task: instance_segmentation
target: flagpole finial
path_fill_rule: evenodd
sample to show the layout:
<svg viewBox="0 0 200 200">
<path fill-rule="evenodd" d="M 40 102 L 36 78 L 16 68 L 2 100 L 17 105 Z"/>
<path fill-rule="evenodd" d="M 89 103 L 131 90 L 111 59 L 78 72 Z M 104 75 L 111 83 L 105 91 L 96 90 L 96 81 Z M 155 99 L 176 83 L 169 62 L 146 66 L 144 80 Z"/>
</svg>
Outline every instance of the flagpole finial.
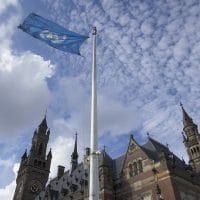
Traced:
<svg viewBox="0 0 200 200">
<path fill-rule="evenodd" d="M 91 34 L 96 35 L 97 34 L 97 30 L 96 27 L 93 27 L 93 33 Z"/>
</svg>

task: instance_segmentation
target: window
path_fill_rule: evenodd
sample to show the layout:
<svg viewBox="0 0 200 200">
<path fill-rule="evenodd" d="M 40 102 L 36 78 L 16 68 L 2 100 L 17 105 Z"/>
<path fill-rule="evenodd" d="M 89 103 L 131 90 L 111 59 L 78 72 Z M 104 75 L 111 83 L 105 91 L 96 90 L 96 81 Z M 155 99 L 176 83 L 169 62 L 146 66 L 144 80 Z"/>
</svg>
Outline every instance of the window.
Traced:
<svg viewBox="0 0 200 200">
<path fill-rule="evenodd" d="M 34 162 L 34 166 L 38 165 L 37 164 L 37 160 L 35 158 Z"/>
<path fill-rule="evenodd" d="M 38 152 L 38 155 L 41 155 L 42 153 L 43 146 L 44 145 L 40 144 Z"/>
<path fill-rule="evenodd" d="M 132 164 L 129 164 L 129 174 L 131 178 L 133 175 L 133 168 Z"/>
<path fill-rule="evenodd" d="M 143 172 L 142 160 L 140 160 L 139 159 L 138 164 L 139 173 Z"/>
<path fill-rule="evenodd" d="M 134 161 L 133 166 L 134 175 L 137 175 L 138 173 L 138 167 L 136 161 L 135 163 Z"/>
</svg>

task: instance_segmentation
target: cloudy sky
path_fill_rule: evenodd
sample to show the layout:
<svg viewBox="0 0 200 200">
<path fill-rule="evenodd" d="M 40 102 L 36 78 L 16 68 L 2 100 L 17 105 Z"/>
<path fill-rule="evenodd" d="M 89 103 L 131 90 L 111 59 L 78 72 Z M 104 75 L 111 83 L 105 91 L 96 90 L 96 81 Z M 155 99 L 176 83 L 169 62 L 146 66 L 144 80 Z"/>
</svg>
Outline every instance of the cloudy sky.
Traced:
<svg viewBox="0 0 200 200">
<path fill-rule="evenodd" d="M 168 143 L 171 150 L 180 157 L 182 156 L 187 160 L 186 153 L 182 141 L 182 113 L 179 105 L 180 100 L 196 124 L 200 124 L 200 27 L 200 5 L 199 0 L 103 0 L 99 1 L 91 0 L 62 0 L 58 1 L 52 0 L 0 0 L 0 97 L 0 200 L 6 200 L 11 199 L 15 188 L 15 177 L 21 157 L 26 148 L 30 150 L 31 138 L 34 130 L 42 120 L 47 108 L 47 118 L 51 133 L 49 145 L 53 152 L 53 158 L 50 177 L 55 176 L 57 164 L 62 164 L 68 168 L 71 153 L 73 148 L 75 131 L 78 132 L 80 158 L 89 141 L 90 111 L 90 99 L 92 44 L 91 37 L 81 47 L 82 57 L 62 52 L 54 49 L 20 31 L 17 27 L 30 12 L 34 12 L 44 17 L 54 21 L 67 28 L 78 33 L 91 36 L 92 27 L 96 26 L 98 31 L 97 46 L 98 86 L 98 122 L 99 144 L 101 150 L 105 144 L 108 153 L 114 157 L 118 156 L 126 151 L 130 133 L 133 133 L 137 141 L 142 144 L 147 140 L 146 133 L 149 132 L 151 136 L 164 144 Z"/>
</svg>

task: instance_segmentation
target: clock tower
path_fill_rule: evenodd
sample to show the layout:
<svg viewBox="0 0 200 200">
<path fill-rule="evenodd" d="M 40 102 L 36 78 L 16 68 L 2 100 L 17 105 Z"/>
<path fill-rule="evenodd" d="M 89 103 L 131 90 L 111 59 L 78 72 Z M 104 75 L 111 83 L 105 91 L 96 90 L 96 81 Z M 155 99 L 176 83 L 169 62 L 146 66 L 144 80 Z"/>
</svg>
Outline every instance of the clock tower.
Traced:
<svg viewBox="0 0 200 200">
<path fill-rule="evenodd" d="M 29 153 L 28 155 L 26 150 L 25 152 L 21 158 L 21 161 L 20 166 L 18 171 L 18 175 L 16 181 L 16 187 L 14 196 L 13 200 L 34 200 L 37 195 L 44 189 L 47 182 L 50 170 L 50 166 L 52 157 L 51 150 L 49 152 L 47 156 L 46 155 L 47 146 L 49 138 L 50 132 L 49 128 L 48 128 L 46 120 L 46 115 L 43 120 L 36 130 L 35 131 L 32 138 L 32 145 Z"/>
</svg>

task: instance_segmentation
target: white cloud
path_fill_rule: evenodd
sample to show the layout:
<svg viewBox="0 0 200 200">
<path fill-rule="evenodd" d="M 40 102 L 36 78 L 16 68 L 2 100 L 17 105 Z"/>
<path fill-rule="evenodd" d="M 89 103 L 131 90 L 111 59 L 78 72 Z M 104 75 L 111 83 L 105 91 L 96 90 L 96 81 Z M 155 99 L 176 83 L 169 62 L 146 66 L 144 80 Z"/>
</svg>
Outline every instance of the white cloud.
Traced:
<svg viewBox="0 0 200 200">
<path fill-rule="evenodd" d="M 0 25 L 1 30 L 0 37 L 0 41 L 2 41 L 0 48 L 0 91 L 1 95 L 0 106 L 1 111 L 0 116 L 0 136 L 5 136 L 11 134 L 16 134 L 25 130 L 34 124 L 46 109 L 50 101 L 51 95 L 47 85 L 46 78 L 53 76 L 54 67 L 49 61 L 45 61 L 42 57 L 34 54 L 30 52 L 24 52 L 21 54 L 13 52 L 12 47 L 12 42 L 11 38 L 18 24 L 19 24 L 20 14 L 18 13 L 17 15 L 9 17 L 3 22 Z"/>
<path fill-rule="evenodd" d="M 0 188 L 0 198 L 1 200 L 5 200 L 12 199 L 13 197 L 16 185 L 16 180 L 15 180 L 17 176 L 17 172 L 19 167 L 19 163 L 15 163 L 13 167 L 13 171 L 15 175 L 15 179 L 8 185 L 3 188 Z"/>
<path fill-rule="evenodd" d="M 8 50 L 8 54 L 1 54 L 1 60 L 8 65 L 0 64 L 0 85 L 1 100 L 0 107 L 1 111 L 0 118 L 0 127 L 1 133 L 8 134 L 16 134 L 21 130 L 31 126 L 31 123 L 33 126 L 33 120 L 36 121 L 40 117 L 42 112 L 44 112 L 48 105 L 51 97 L 45 78 L 51 77 L 53 72 L 53 67 L 49 61 L 44 61 L 42 57 L 33 54 L 29 52 L 27 52 L 22 55 L 13 55 Z"/>
<path fill-rule="evenodd" d="M 10 6 L 12 6 L 17 7 L 19 3 L 18 0 L 9 0 L 3 1 L 5 0 L 0 0 L 0 14 L 1 14 Z"/>
<path fill-rule="evenodd" d="M 48 146 L 51 146 L 52 148 L 52 154 L 53 158 L 52 159 L 50 173 L 49 177 L 52 178 L 56 177 L 57 173 L 57 166 L 59 165 L 63 165 L 66 169 L 67 171 L 70 167 L 70 160 L 73 149 L 74 143 L 74 139 L 67 137 L 62 136 L 58 136 L 54 141 L 53 143 Z"/>
<path fill-rule="evenodd" d="M 181 155 L 184 150 L 180 136 L 182 127 L 180 110 L 177 106 L 181 97 L 186 106 L 189 113 L 193 113 L 197 122 L 200 121 L 200 115 L 198 111 L 200 107 L 199 100 L 200 96 L 199 89 L 199 53 L 199 15 L 197 14 L 199 6 L 197 2 L 190 3 L 186 0 L 180 4 L 175 1 L 166 1 L 161 5 L 160 0 L 152 3 L 135 1 L 129 1 L 125 4 L 121 1 L 102 1 L 97 4 L 90 2 L 73 0 L 69 6 L 63 1 L 57 2 L 50 0 L 45 5 L 50 5 L 51 17 L 72 30 L 88 33 L 93 25 L 97 25 L 98 33 L 97 53 L 99 94 L 99 125 L 100 135 L 110 131 L 114 137 L 130 130 L 139 128 L 142 137 L 146 137 L 146 130 L 162 142 L 171 144 L 174 151 Z M 52 54 L 52 58 L 59 60 L 59 65 L 68 65 L 69 77 L 62 79 L 59 73 L 57 78 L 52 105 L 54 117 L 53 122 L 53 129 L 61 133 L 60 137 L 55 140 L 61 144 L 62 138 L 69 138 L 66 142 L 71 146 L 70 139 L 76 130 L 81 134 L 80 138 L 88 141 L 89 136 L 90 99 L 89 95 L 90 81 L 91 51 L 91 40 L 89 39 L 82 50 L 84 58 L 79 58 L 58 53 Z M 23 74 L 27 75 L 32 81 L 36 98 L 36 102 L 41 102 L 40 109 L 49 102 L 49 93 L 44 77 L 50 77 L 53 70 L 49 68 L 49 63 L 40 57 L 35 57 L 30 53 L 26 53 L 31 60 L 31 64 L 25 60 L 21 63 L 29 66 Z M 29 92 L 31 86 L 25 77 L 20 76 L 21 69 L 12 64 L 17 58 L 22 59 L 22 55 L 14 55 L 10 48 L 10 39 L 3 44 L 7 48 L 0 48 L 3 62 L 10 64 L 2 67 L 1 73 L 8 74 L 14 71 L 18 74 L 16 79 L 19 84 L 28 86 L 19 90 L 30 95 L 24 100 L 30 101 L 28 105 L 22 100 L 26 107 L 30 107 L 34 102 L 28 100 L 33 98 Z M 52 166 L 60 165 L 66 161 L 63 154 Z M 8 33 L 12 34 L 12 28 L 8 30 L 4 23 L 3 28 L 2 39 Z M 12 103 L 12 98 L 20 99 L 20 95 L 14 95 L 12 89 L 8 103 Z M 36 71 L 30 66 L 34 63 L 38 64 Z M 33 112 L 37 108 L 33 106 L 28 112 Z M 38 97 L 44 94 L 45 101 Z M 169 137 L 173 132 L 173 141 Z M 16 107 L 20 108 L 20 104 L 15 103 Z M 64 137 L 64 129 L 67 135 Z M 35 113 L 34 119 L 38 118 Z M 34 79 L 38 80 L 36 85 Z M 60 11 L 65 9 L 65 13 Z M 18 115 L 19 110 L 15 110 Z"/>
</svg>

